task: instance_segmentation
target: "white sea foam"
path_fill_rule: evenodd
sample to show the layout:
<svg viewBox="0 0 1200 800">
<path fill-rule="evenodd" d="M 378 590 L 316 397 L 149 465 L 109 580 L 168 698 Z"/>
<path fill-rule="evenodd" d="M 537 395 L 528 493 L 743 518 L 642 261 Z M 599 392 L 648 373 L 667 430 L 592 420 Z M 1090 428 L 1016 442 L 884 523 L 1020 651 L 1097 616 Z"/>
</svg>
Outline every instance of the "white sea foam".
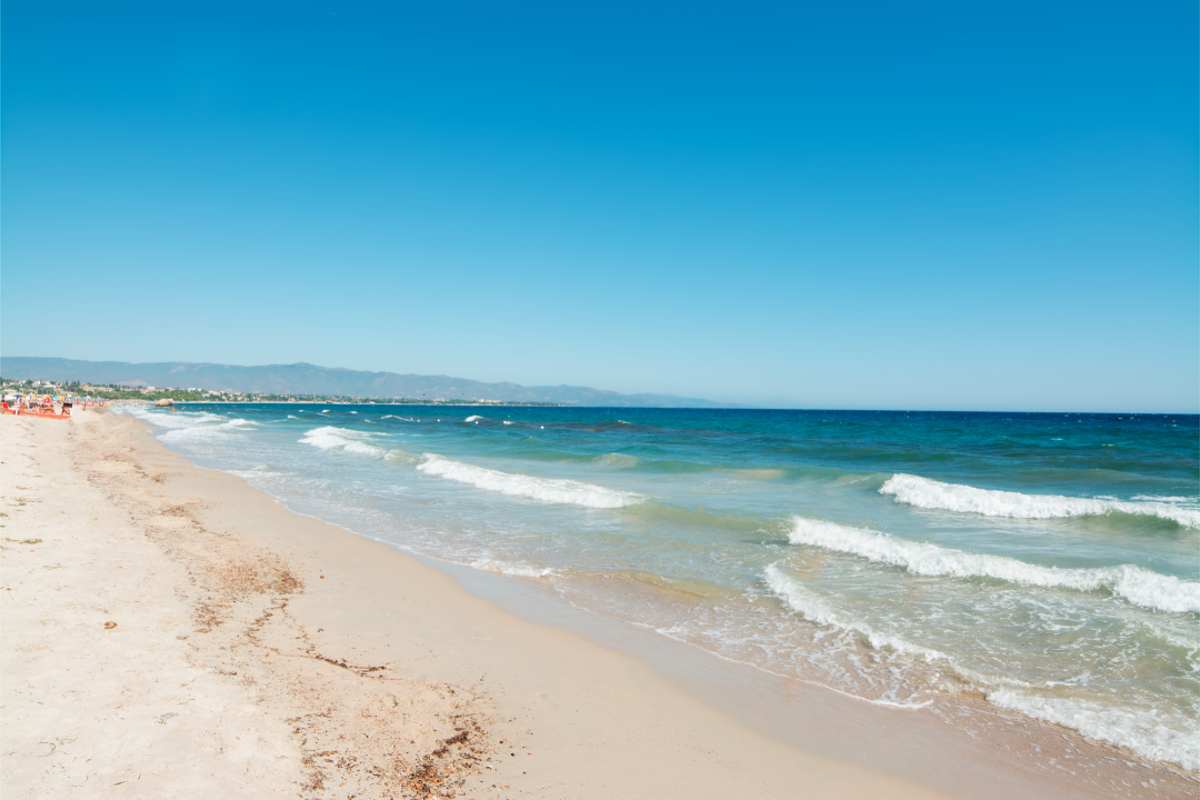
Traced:
<svg viewBox="0 0 1200 800">
<path fill-rule="evenodd" d="M 149 422 L 157 427 L 168 429 L 175 429 L 188 428 L 207 423 L 221 423 L 225 418 L 206 412 L 178 412 L 149 410 L 139 406 L 129 406 L 119 407 L 122 412 Z"/>
<path fill-rule="evenodd" d="M 1079 591 L 1107 591 L 1143 608 L 1169 612 L 1200 612 L 1200 582 L 1187 581 L 1131 565 L 1091 568 L 1065 568 L 1033 564 L 1003 556 L 970 553 L 933 544 L 900 539 L 872 530 L 795 516 L 789 538 L 792 543 L 812 546 L 858 556 L 874 562 L 900 567 L 915 575 L 989 578 L 1022 585 L 1046 588 L 1061 588 Z"/>
<path fill-rule="evenodd" d="M 1080 699 L 1042 697 L 1018 690 L 1003 688 L 988 693 L 987 698 L 992 704 L 1073 729 L 1090 738 L 1126 747 L 1149 759 L 1171 761 L 1191 770 L 1200 769 L 1200 735 L 1189 720 L 1177 720 L 1177 725 L 1168 725 L 1161 714 L 1116 708 Z"/>
<path fill-rule="evenodd" d="M 481 557 L 469 564 L 473 568 L 498 574 L 519 577 L 528 577 L 533 578 L 554 576 L 555 572 L 552 568 L 539 568 L 524 563 Z"/>
<path fill-rule="evenodd" d="M 482 415 L 468 415 L 463 421 L 466 423 L 472 423 L 477 424 L 481 421 L 485 419 Z"/>
<path fill-rule="evenodd" d="M 481 489 L 527 498 L 546 503 L 569 504 L 592 508 L 612 509 L 633 505 L 644 499 L 639 495 L 573 480 L 542 478 L 516 473 L 508 473 L 451 460 L 435 454 L 426 454 L 417 469 L 423 473 L 471 485 Z"/>
<path fill-rule="evenodd" d="M 1200 511 L 1160 502 L 1137 502 L 1095 498 L 1078 498 L 1054 495 L 1025 494 L 1020 492 L 982 489 L 966 485 L 947 483 L 908 474 L 898 473 L 891 476 L 880 488 L 879 493 L 893 496 L 897 501 L 922 508 L 981 514 L 985 516 L 1030 519 L 1042 519 L 1105 515 L 1116 512 L 1134 515 L 1153 516 L 1174 522 L 1185 527 L 1200 528 Z"/>
<path fill-rule="evenodd" d="M 510 426 L 514 424 L 515 423 L 511 420 L 503 420 L 502 423 L 505 426 Z"/>
<path fill-rule="evenodd" d="M 763 574 L 767 587 L 791 609 L 810 621 L 824 626 L 854 633 L 864 638 L 876 649 L 885 648 L 932 662 L 942 661 L 952 663 L 945 654 L 906 641 L 897 637 L 878 632 L 864 622 L 850 618 L 836 611 L 819 595 L 803 586 L 801 582 L 786 574 L 775 564 L 770 564 L 764 570 Z"/>
<path fill-rule="evenodd" d="M 258 423 L 242 418 L 230 418 L 207 412 L 169 411 L 161 411 L 133 405 L 118 408 L 119 413 L 125 413 L 146 421 L 165 431 L 158 436 L 162 441 L 178 443 L 220 439 L 240 429 L 248 429 L 257 427 Z"/>
<path fill-rule="evenodd" d="M 421 459 L 419 456 L 401 448 L 392 448 L 386 451 L 385 459 L 389 461 L 394 461 L 413 464 L 419 463 Z"/>
<path fill-rule="evenodd" d="M 369 443 L 371 437 L 369 433 L 331 426 L 323 426 L 308 430 L 298 441 L 322 450 L 330 451 L 337 450 L 349 453 L 377 458 L 383 458 L 388 454 L 385 449 Z"/>
<path fill-rule="evenodd" d="M 260 464 L 245 470 L 231 469 L 225 470 L 230 474 L 246 479 L 256 479 L 278 477 L 284 474 L 280 472 L 271 470 L 268 465 Z"/>
<path fill-rule="evenodd" d="M 1195 497 L 1179 496 L 1147 495 L 1140 494 L 1133 496 L 1133 500 L 1160 502 L 1171 504 L 1186 504 L 1195 505 L 1200 504 L 1200 498 Z"/>
</svg>

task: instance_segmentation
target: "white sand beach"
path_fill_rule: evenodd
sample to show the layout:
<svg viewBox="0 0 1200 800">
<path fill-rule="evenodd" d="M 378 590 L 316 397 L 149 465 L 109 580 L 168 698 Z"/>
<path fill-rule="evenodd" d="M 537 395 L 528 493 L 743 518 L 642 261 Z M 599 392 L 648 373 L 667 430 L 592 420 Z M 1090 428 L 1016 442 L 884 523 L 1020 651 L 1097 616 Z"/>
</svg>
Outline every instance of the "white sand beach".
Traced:
<svg viewBox="0 0 1200 800">
<path fill-rule="evenodd" d="M 454 578 L 382 544 L 289 511 L 232 475 L 196 467 L 162 447 L 132 418 L 89 412 L 65 422 L 15 417 L 0 418 L 0 599 L 4 634 L 0 790 L 4 797 L 416 797 L 610 798 L 1039 797 L 1085 796 L 1090 791 L 1046 770 L 1016 768 L 981 743 L 920 722 L 912 715 L 860 703 L 816 688 L 792 698 L 797 726 L 829 747 L 800 747 L 738 718 L 629 654 L 611 649 L 573 632 L 521 619 L 464 590 Z M 1187 796 L 1189 783 L 1164 779 L 1155 796 Z"/>
</svg>

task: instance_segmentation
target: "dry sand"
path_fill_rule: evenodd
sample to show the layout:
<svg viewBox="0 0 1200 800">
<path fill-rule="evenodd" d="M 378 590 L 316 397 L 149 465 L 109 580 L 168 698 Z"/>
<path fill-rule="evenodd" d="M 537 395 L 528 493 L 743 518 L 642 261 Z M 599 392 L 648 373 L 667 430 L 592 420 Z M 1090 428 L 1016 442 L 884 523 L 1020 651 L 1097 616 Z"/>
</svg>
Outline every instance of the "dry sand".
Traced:
<svg viewBox="0 0 1200 800">
<path fill-rule="evenodd" d="M 4 798 L 131 797 L 579 798 L 1061 797 L 1073 788 L 1066 780 L 990 757 L 987 745 L 912 722 L 912 716 L 822 693 L 797 704 L 796 715 L 814 747 L 785 742 L 704 701 L 637 659 L 560 628 L 525 621 L 465 591 L 453 578 L 386 546 L 289 511 L 232 475 L 200 469 L 162 448 L 134 419 L 84 412 L 69 422 L 0 417 L 0 589 L 3 635 L 0 753 L 0 793 Z"/>
</svg>

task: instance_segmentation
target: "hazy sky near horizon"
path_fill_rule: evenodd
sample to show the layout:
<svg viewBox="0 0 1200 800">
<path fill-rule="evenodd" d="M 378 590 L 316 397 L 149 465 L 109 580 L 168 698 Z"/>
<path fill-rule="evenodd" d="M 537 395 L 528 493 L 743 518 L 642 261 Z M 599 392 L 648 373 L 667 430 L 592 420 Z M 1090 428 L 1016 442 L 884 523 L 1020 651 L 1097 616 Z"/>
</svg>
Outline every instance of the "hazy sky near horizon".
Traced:
<svg viewBox="0 0 1200 800">
<path fill-rule="evenodd" d="M 3 354 L 126 360 L 189 360 L 247 364 L 297 361 L 527 383 L 575 383 L 626 391 L 662 391 L 773 405 L 888 408 L 1197 410 L 1200 405 L 1200 302 L 1196 3 L 1041 3 L 599 4 L 199 3 L 10 3 L 3 10 L 3 264 L 0 276 L 0 344 Z"/>
</svg>

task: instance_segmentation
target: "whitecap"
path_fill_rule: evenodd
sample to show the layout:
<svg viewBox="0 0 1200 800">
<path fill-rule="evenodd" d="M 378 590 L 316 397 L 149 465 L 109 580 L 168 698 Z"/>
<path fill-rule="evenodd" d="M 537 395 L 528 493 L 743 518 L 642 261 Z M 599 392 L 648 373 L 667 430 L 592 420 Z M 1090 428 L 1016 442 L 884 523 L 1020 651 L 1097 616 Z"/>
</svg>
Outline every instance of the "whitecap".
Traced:
<svg viewBox="0 0 1200 800">
<path fill-rule="evenodd" d="M 985 516 L 1030 519 L 1041 519 L 1095 516 L 1117 513 L 1158 517 L 1187 527 L 1200 528 L 1200 510 L 1188 509 L 1164 503 L 1135 502 L 1096 498 L 1080 498 L 1052 495 L 1026 494 L 1012 491 L 992 490 L 938 481 L 908 474 L 898 473 L 891 476 L 879 489 L 879 493 L 893 496 L 897 501 L 921 508 L 980 514 Z"/>
<path fill-rule="evenodd" d="M 298 441 L 325 451 L 338 450 L 349 453 L 379 458 L 384 458 L 388 454 L 385 449 L 368 443 L 371 434 L 359 431 L 331 426 L 324 426 L 308 430 Z"/>
<path fill-rule="evenodd" d="M 988 578 L 1021 585 L 1043 588 L 1059 588 L 1085 592 L 1107 591 L 1135 605 L 1154 610 L 1177 613 L 1200 612 L 1200 582 L 1186 581 L 1129 564 L 1094 568 L 1066 568 L 1033 564 L 1003 556 L 970 553 L 927 543 L 900 539 L 872 530 L 795 516 L 789 538 L 793 544 L 806 545 L 857 556 L 873 562 L 899 567 L 915 575 L 967 578 Z"/>
<path fill-rule="evenodd" d="M 542 478 L 516 473 L 509 473 L 451 460 L 435 454 L 427 453 L 417 468 L 423 473 L 471 485 L 477 488 L 512 496 L 523 497 L 545 503 L 569 504 L 592 508 L 611 509 L 624 507 L 641 502 L 643 498 L 639 495 L 573 480 Z"/>
</svg>

